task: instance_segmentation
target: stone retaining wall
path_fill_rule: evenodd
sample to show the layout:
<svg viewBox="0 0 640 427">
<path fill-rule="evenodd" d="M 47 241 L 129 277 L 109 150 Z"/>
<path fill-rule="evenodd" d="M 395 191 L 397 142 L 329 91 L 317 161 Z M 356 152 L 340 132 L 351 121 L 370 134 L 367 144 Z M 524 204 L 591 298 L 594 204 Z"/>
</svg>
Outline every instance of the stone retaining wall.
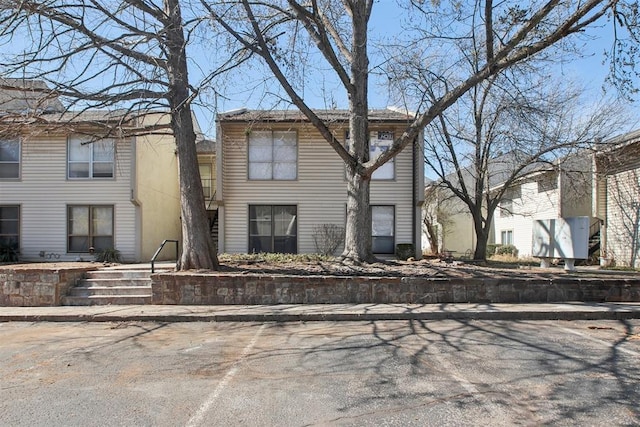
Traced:
<svg viewBox="0 0 640 427">
<path fill-rule="evenodd" d="M 158 274 L 152 275 L 153 304 L 206 305 L 241 304 L 306 304 L 329 303 L 502 303 L 537 303 L 574 301 L 597 302 L 640 302 L 640 277 L 627 279 L 615 278 L 600 279 L 572 277 L 519 279 L 515 278 L 432 279 L 407 277 L 403 278 L 310 276 L 269 276 L 252 274 L 240 275 L 218 274 L 197 274 L 189 273 Z"/>
<path fill-rule="evenodd" d="M 74 285 L 88 271 L 97 269 L 95 267 L 64 269 L 36 269 L 15 267 L 17 268 L 0 268 L 0 306 L 26 307 L 47 306 L 57 306 L 61 304 L 61 297 L 66 295 L 70 287 Z"/>
</svg>

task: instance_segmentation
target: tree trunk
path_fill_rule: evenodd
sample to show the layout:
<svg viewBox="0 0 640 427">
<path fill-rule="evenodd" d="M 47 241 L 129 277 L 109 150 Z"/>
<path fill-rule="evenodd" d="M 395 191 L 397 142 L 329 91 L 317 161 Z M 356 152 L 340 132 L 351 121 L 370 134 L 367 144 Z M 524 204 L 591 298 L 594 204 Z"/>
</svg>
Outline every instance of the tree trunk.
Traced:
<svg viewBox="0 0 640 427">
<path fill-rule="evenodd" d="M 200 269 L 219 269 L 217 251 L 211 236 L 197 160 L 196 141 L 189 100 L 189 89 L 184 35 L 180 8 L 178 0 L 164 0 L 164 6 L 167 17 L 166 26 L 167 61 L 169 86 L 168 100 L 171 110 L 171 126 L 177 144 L 182 227 L 182 253 L 177 265 L 177 270 Z"/>
<path fill-rule="evenodd" d="M 476 234 L 476 245 L 473 259 L 477 260 L 486 261 L 486 255 L 488 240 L 488 235 L 482 232 Z"/>
<path fill-rule="evenodd" d="M 372 252 L 372 243 L 371 232 L 372 228 L 369 198 L 370 190 L 370 179 L 362 177 L 351 168 L 347 166 L 347 206 L 345 236 L 345 247 L 342 256 L 343 261 L 356 264 L 374 262 L 375 258 Z"/>
<path fill-rule="evenodd" d="M 371 172 L 366 170 L 363 166 L 369 159 L 368 93 L 368 80 L 369 64 L 367 52 L 367 35 L 368 13 L 367 2 L 361 1 L 351 3 L 353 36 L 351 50 L 352 54 L 351 67 L 351 85 L 349 89 L 349 108 L 350 114 L 349 123 L 350 143 L 349 152 L 355 161 L 347 165 L 347 216 L 345 234 L 345 246 L 342 259 L 356 264 L 375 261 L 372 250 L 370 196 L 370 186 Z"/>
<path fill-rule="evenodd" d="M 473 259 L 476 260 L 486 261 L 487 250 L 487 246 L 489 238 L 490 226 L 483 227 L 482 215 L 481 214 L 477 215 L 474 215 L 474 228 L 476 236 L 476 245 Z M 486 224 L 490 224 L 492 218 L 488 218 L 485 222 Z"/>
<path fill-rule="evenodd" d="M 426 231 L 427 236 L 432 254 L 438 254 L 439 252 L 438 236 L 437 231 L 437 225 L 426 217 L 423 221 Z"/>
</svg>

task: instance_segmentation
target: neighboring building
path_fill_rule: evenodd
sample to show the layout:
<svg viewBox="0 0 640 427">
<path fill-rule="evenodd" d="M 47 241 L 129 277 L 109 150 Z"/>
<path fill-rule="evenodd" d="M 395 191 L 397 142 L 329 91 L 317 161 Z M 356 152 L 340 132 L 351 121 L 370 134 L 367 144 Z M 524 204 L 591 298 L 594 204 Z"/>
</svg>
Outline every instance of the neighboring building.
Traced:
<svg viewBox="0 0 640 427">
<path fill-rule="evenodd" d="M 596 177 L 594 188 L 594 215 L 602 219 L 602 227 L 601 238 L 602 242 L 601 255 L 604 263 L 612 263 L 616 265 L 640 268 L 640 129 L 607 142 L 612 147 L 599 153 L 595 156 Z"/>
<path fill-rule="evenodd" d="M 56 97 L 47 97 L 42 81 L 3 80 L 7 85 L 23 87 L 25 90 L 2 90 L 0 97 L 0 245 L 12 245 L 23 261 L 40 261 L 91 260 L 93 253 L 112 248 L 119 250 L 124 261 L 148 261 L 163 239 L 180 239 L 180 212 L 177 162 L 174 139 L 168 134 L 153 134 L 142 136 L 126 136 L 136 127 L 168 124 L 169 115 L 158 113 L 132 118 L 121 113 L 90 110 L 79 112 L 66 111 Z M 176 254 L 165 254 L 171 258 Z"/>
<path fill-rule="evenodd" d="M 532 165 L 524 176 L 518 180 L 507 190 L 494 213 L 491 234 L 487 244 L 514 245 L 521 257 L 531 256 L 533 243 L 533 222 L 539 219 L 565 218 L 592 215 L 592 164 L 591 153 L 584 153 L 572 156 L 550 165 Z M 428 210 L 438 209 L 442 211 L 439 226 L 443 233 L 441 237 L 439 249 L 453 251 L 455 256 L 473 255 L 476 241 L 473 221 L 467 207 L 448 189 L 441 188 L 436 202 L 438 207 L 431 206 Z M 516 163 L 512 152 L 497 157 L 491 161 L 489 175 L 490 192 L 494 192 L 500 189 Z M 599 229 L 599 220 L 592 217 L 590 235 L 597 237 Z M 473 175 L 468 171 L 463 169 L 463 176 L 469 179 Z M 472 180 L 466 183 L 467 188 L 473 188 Z M 595 240 L 591 252 L 597 250 Z"/>
<path fill-rule="evenodd" d="M 217 170 L 215 141 L 204 139 L 200 139 L 196 144 L 199 169 L 203 190 L 206 208 L 212 237 L 217 244 L 218 238 L 218 231 L 219 225 L 218 208 L 219 204 L 216 199 L 217 181 Z"/>
<path fill-rule="evenodd" d="M 347 190 L 344 162 L 305 117 L 298 111 L 260 111 L 240 110 L 219 115 L 217 134 L 217 188 L 214 199 L 219 208 L 219 251 L 231 253 L 274 252 L 297 253 L 315 253 L 314 228 L 326 224 L 345 227 Z M 420 213 L 423 196 L 423 157 L 420 136 L 416 142 L 374 173 L 371 184 L 370 201 L 372 212 L 373 251 L 378 255 L 393 255 L 397 244 L 413 244 L 417 257 L 420 251 Z M 384 151 L 412 120 L 410 116 L 389 110 L 376 110 L 369 113 L 371 137 L 371 155 Z M 329 125 L 338 140 L 348 142 L 348 112 L 339 110 L 326 110 L 317 112 Z"/>
<path fill-rule="evenodd" d="M 592 210 L 592 162 L 590 153 L 583 153 L 566 158 L 561 162 L 530 173 L 507 191 L 494 215 L 494 240 L 496 244 L 506 245 L 510 244 L 515 246 L 520 257 L 528 257 L 532 255 L 533 239 L 533 224 L 535 220 L 583 216 L 590 217 Z M 590 236 L 599 232 L 599 222 L 597 218 L 592 218 Z"/>
<path fill-rule="evenodd" d="M 427 236 L 426 224 L 423 223 L 423 239 L 422 248 L 424 254 L 435 254 L 450 251 L 455 257 L 466 256 L 472 256 L 476 245 L 476 237 L 472 217 L 467 206 L 447 188 L 439 186 L 437 182 L 432 182 L 425 189 L 425 202 L 423 208 L 423 221 L 428 220 L 432 225 L 432 229 L 437 235 L 437 247 L 433 248 Z"/>
</svg>

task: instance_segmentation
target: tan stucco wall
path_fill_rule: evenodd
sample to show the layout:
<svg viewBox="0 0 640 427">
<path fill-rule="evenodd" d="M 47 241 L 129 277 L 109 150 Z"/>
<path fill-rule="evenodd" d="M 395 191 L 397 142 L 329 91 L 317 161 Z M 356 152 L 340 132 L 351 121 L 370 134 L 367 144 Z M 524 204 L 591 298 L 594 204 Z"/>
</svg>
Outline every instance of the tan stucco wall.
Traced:
<svg viewBox="0 0 640 427">
<path fill-rule="evenodd" d="M 137 232 L 139 237 L 140 253 L 140 260 L 150 260 L 157 249 L 164 239 L 181 240 L 180 205 L 178 166 L 174 138 L 170 135 L 144 135 L 136 138 L 136 159 L 135 182 L 133 189 L 133 197 L 140 206 Z M 142 123 L 146 125 L 160 123 L 168 123 L 169 115 L 157 113 L 145 116 Z M 176 255 L 171 244 L 163 251 L 158 259 L 175 259 Z"/>
</svg>

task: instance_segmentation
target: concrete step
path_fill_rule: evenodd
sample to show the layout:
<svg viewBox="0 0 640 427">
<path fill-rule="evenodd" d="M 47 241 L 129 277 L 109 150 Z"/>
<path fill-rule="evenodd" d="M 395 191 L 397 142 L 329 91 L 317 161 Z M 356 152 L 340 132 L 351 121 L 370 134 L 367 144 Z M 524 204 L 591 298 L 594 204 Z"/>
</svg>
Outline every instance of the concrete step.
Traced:
<svg viewBox="0 0 640 427">
<path fill-rule="evenodd" d="M 77 286 L 92 287 L 120 287 L 131 286 L 135 287 L 142 286 L 146 286 L 151 287 L 152 280 L 148 278 L 94 278 L 84 279 L 79 282 Z"/>
<path fill-rule="evenodd" d="M 117 305 L 140 304 L 150 304 L 152 300 L 152 288 L 149 270 L 121 270 L 103 269 L 87 272 L 86 277 L 78 282 L 76 286 L 70 289 L 67 296 L 62 298 L 62 305 Z"/>
<path fill-rule="evenodd" d="M 95 285 L 91 286 L 81 286 L 72 287 L 69 292 L 69 296 L 114 296 L 128 296 L 135 295 L 152 296 L 152 289 L 150 285 L 146 286 L 118 286 L 114 285 L 106 286 L 99 286 Z"/>
<path fill-rule="evenodd" d="M 90 271 L 86 273 L 86 279 L 150 279 L 151 271 L 125 270 L 96 270 L 94 271 Z"/>
<path fill-rule="evenodd" d="M 66 306 L 79 306 L 102 305 L 138 305 L 151 304 L 153 298 L 149 295 L 119 295 L 97 296 L 67 296 L 62 298 L 62 304 Z"/>
</svg>

